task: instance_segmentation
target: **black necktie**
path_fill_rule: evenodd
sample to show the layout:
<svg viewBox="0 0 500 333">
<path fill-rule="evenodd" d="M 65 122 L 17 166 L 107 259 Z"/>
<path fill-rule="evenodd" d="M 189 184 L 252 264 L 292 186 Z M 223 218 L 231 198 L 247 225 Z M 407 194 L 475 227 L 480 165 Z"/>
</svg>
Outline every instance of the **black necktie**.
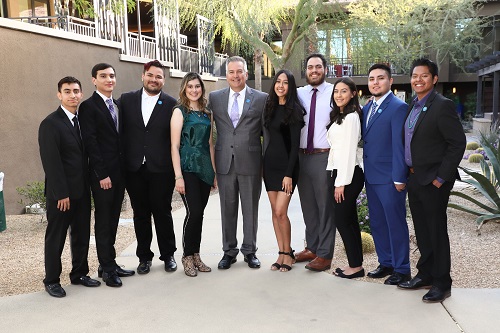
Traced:
<svg viewBox="0 0 500 333">
<path fill-rule="evenodd" d="M 80 128 L 77 116 L 74 116 L 72 120 L 73 120 L 73 125 L 77 133 L 79 142 L 81 146 L 82 142 Z"/>
</svg>

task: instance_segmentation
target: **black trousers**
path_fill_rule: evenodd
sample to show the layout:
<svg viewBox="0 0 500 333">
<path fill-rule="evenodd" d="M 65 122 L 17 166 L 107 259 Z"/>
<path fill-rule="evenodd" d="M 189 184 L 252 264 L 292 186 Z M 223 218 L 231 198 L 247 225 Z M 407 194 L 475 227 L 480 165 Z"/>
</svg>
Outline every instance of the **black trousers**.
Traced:
<svg viewBox="0 0 500 333">
<path fill-rule="evenodd" d="M 63 212 L 58 209 L 56 200 L 47 199 L 47 220 L 48 220 L 45 238 L 44 254 L 45 258 L 45 277 L 43 281 L 44 285 L 59 283 L 62 269 L 61 258 L 68 230 L 69 228 L 71 254 L 72 260 L 72 269 L 70 273 L 70 281 L 77 281 L 80 277 L 85 276 L 89 273 L 88 258 L 90 231 L 90 192 L 86 191 L 82 198 L 76 200 L 70 199 L 70 210 Z"/>
<path fill-rule="evenodd" d="M 185 194 L 181 196 L 183 200 L 186 211 L 183 227 L 183 240 L 184 256 L 189 256 L 200 252 L 200 248 L 204 211 L 208 202 L 211 186 L 203 181 L 193 173 L 183 172 L 185 187 Z"/>
<path fill-rule="evenodd" d="M 151 217 L 153 216 L 157 239 L 160 252 L 160 260 L 164 260 L 166 256 L 172 256 L 176 250 L 176 244 L 171 211 L 172 196 L 175 183 L 174 178 L 174 172 L 157 173 L 149 172 L 145 163 L 137 172 L 127 172 L 126 186 L 131 202 L 134 214 L 134 227 L 138 244 L 136 252 L 140 262 L 153 260 L 154 254 L 151 250 L 152 234 L 152 221 Z"/>
<path fill-rule="evenodd" d="M 446 182 L 438 189 L 431 183 L 427 185 L 420 185 L 414 175 L 410 174 L 408 185 L 408 194 L 409 204 L 413 220 L 418 247 L 421 256 L 417 264 L 418 271 L 417 276 L 423 280 L 443 290 L 451 289 L 452 280 L 450 275 L 451 265 L 450 244 L 447 229 L 447 206 L 451 190 L 453 187 L 454 182 Z"/>
<path fill-rule="evenodd" d="M 348 261 L 350 267 L 357 267 L 362 266 L 363 260 L 363 256 L 360 230 L 358 220 L 356 200 L 364 185 L 364 174 L 362 170 L 359 166 L 355 166 L 353 177 L 351 184 L 345 186 L 344 191 L 344 198 L 346 199 L 339 203 L 335 201 L 333 192 L 331 195 L 331 199 L 334 203 L 334 212 L 336 228 L 339 232 L 344 244 Z M 337 170 L 327 171 L 331 175 L 330 179 L 334 185 L 337 174 Z"/>
<path fill-rule="evenodd" d="M 92 194 L 94 199 L 95 215 L 95 236 L 97 253 L 99 262 L 104 271 L 109 272 L 113 271 L 117 265 L 115 260 L 116 256 L 116 252 L 114 247 L 121 209 L 124 196 L 125 187 L 122 182 L 113 181 L 110 189 L 105 190 L 101 188 L 98 179 L 93 179 L 91 183 Z"/>
</svg>

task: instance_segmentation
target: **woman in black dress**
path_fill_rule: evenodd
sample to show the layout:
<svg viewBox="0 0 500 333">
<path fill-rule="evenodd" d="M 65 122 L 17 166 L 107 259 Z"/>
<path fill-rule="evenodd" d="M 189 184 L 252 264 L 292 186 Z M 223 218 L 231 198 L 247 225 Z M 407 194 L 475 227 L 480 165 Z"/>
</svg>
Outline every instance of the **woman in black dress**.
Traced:
<svg viewBox="0 0 500 333">
<path fill-rule="evenodd" d="M 291 270 L 295 258 L 291 246 L 291 227 L 287 212 L 291 197 L 297 183 L 299 171 L 298 158 L 300 135 L 301 129 L 304 125 L 303 118 L 305 111 L 298 98 L 296 84 L 293 74 L 287 70 L 281 70 L 275 75 L 263 115 L 263 125 L 264 149 L 263 174 L 265 186 L 271 203 L 273 224 L 279 248 L 279 258 L 271 267 L 272 270 L 278 270 L 285 272 Z"/>
</svg>

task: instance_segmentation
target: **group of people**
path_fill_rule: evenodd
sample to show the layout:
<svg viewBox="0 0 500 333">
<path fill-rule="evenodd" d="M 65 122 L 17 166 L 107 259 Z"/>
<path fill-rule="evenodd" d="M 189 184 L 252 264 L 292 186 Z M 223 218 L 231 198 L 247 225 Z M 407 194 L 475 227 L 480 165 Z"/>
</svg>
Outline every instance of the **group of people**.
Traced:
<svg viewBox="0 0 500 333">
<path fill-rule="evenodd" d="M 306 58 L 306 86 L 297 88 L 293 74 L 284 68 L 276 73 L 268 95 L 247 86 L 248 71 L 246 61 L 238 56 L 228 58 L 226 64 L 227 88 L 211 92 L 207 100 L 204 82 L 198 73 L 188 73 L 182 81 L 178 101 L 161 91 L 165 81 L 164 67 L 157 60 L 145 64 L 142 76 L 143 87 L 137 91 L 125 93 L 117 101 L 111 96 L 117 80 L 114 69 L 110 64 L 98 64 L 91 70 L 96 92 L 78 107 L 82 94 L 80 81 L 71 77 L 64 77 L 57 86 L 61 107 L 42 122 L 39 133 L 40 152 L 46 177 L 47 211 L 48 224 L 45 240 L 46 291 L 52 296 L 62 297 L 66 294 L 59 282 L 62 253 L 66 231 L 70 227 L 73 269 L 70 274 L 71 283 L 94 287 L 101 283 L 89 277 L 87 260 L 90 231 L 90 186 L 95 205 L 95 234 L 99 265 L 98 275 L 110 287 L 122 286 L 121 278 L 136 273 L 116 265 L 114 244 L 125 187 L 132 204 L 139 262 L 137 274 L 149 273 L 154 254 L 151 250 L 153 215 L 160 255 L 167 272 L 176 271 L 177 265 L 174 256 L 176 250 L 171 209 L 173 188 L 181 195 L 186 211 L 182 236 L 184 273 L 191 277 L 211 270 L 200 258 L 203 217 L 211 188 L 219 189 L 224 254 L 217 269 L 229 269 L 241 251 L 250 269 L 262 266 L 257 256 L 258 205 L 263 179 L 272 209 L 272 220 L 278 246 L 278 257 L 271 270 L 289 272 L 295 262 L 307 262 L 305 268 L 315 272 L 331 269 L 336 228 L 345 245 L 349 266 L 334 269 L 335 276 L 349 279 L 365 276 L 361 239 L 355 201 L 364 186 L 367 192 L 371 226 L 379 263 L 378 267 L 366 275 L 372 278 L 388 277 L 384 283 L 403 289 L 431 288 L 422 300 L 439 303 L 451 294 L 450 257 L 446 211 L 449 196 L 465 146 L 465 137 L 452 103 L 434 90 L 438 79 L 437 65 L 427 59 L 416 59 L 411 68 L 411 84 L 416 96 L 409 107 L 391 92 L 391 70 L 386 64 L 375 64 L 369 69 L 368 87 L 373 97 L 362 109 L 355 83 L 348 77 L 338 78 L 334 84 L 326 83 L 327 63 L 323 54 L 313 53 Z M 291 248 L 291 224 L 286 211 L 297 186 L 305 225 L 305 248 L 297 253 Z M 411 279 L 409 257 L 409 239 L 405 204 L 407 191 L 421 257 L 417 265 L 418 273 Z M 240 201 L 242 214 L 243 238 L 240 247 L 236 236 Z M 360 139 L 364 144 L 362 162 L 356 153 Z M 214 144 L 214 126 L 217 137 Z"/>
</svg>

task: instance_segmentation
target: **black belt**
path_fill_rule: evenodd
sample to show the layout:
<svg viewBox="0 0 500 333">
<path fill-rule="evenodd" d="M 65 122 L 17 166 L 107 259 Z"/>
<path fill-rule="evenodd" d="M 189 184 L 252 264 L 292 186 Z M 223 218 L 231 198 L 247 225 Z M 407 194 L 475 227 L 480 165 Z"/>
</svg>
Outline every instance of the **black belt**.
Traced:
<svg viewBox="0 0 500 333">
<path fill-rule="evenodd" d="M 298 149 L 304 154 L 309 155 L 313 154 L 329 152 L 331 150 L 328 148 L 320 148 L 316 149 L 316 148 L 311 151 L 309 151 L 306 149 L 300 148 L 302 149 Z"/>
</svg>

